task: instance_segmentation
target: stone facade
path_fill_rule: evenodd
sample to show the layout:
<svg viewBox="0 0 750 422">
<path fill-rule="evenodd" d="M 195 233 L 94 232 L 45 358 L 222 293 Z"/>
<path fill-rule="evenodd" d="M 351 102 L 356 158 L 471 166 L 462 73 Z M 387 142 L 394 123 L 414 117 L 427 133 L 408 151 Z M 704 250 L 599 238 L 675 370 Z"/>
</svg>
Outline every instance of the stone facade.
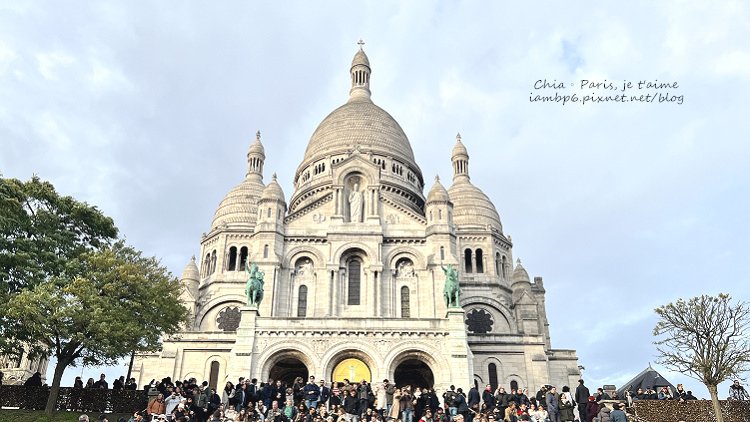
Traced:
<svg viewBox="0 0 750 422">
<path fill-rule="evenodd" d="M 178 336 L 166 340 L 160 353 L 138 356 L 133 370 L 140 384 L 162 377 L 207 379 L 215 386 L 242 376 L 263 380 L 312 375 L 329 380 L 339 378 L 345 361 L 352 375 L 378 381 L 387 378 L 401 384 L 468 387 L 474 382 L 535 388 L 544 383 L 575 385 L 579 375 L 575 351 L 551 349 L 542 278 L 531 280 L 519 261 L 513 266 L 511 238 L 504 235 L 498 212 L 488 197 L 469 180 L 469 154 L 458 135 L 452 153 L 453 183 L 447 190 L 436 177 L 425 199 L 423 178 L 407 137 L 396 121 L 370 99 L 370 63 L 363 50 L 357 51 L 351 67 L 352 85 L 349 100 L 324 119 L 312 136 L 294 178 L 294 192 L 288 202 L 275 175 L 267 185 L 263 183 L 264 150 L 259 132 L 247 153 L 248 169 L 245 179 L 229 192 L 217 209 L 210 231 L 202 237 L 200 269 L 194 257 L 183 272 L 183 299 L 192 316 L 192 324 Z M 255 262 L 264 273 L 264 299 L 256 309 L 245 305 L 246 265 Z M 460 269 L 461 308 L 447 308 L 443 295 L 445 265 Z"/>
<path fill-rule="evenodd" d="M 3 374 L 2 384 L 9 385 L 21 385 L 36 372 L 42 373 L 42 381 L 46 383 L 46 373 L 49 361 L 45 358 L 40 358 L 30 359 L 28 354 L 23 349 L 19 355 L 0 355 L 0 370 Z"/>
</svg>

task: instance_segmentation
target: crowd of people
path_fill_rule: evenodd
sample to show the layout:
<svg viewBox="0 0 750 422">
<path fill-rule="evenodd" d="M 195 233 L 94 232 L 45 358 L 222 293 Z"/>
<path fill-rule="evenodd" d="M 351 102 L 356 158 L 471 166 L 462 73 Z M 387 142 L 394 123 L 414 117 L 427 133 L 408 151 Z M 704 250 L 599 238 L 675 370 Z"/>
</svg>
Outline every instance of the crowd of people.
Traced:
<svg viewBox="0 0 750 422">
<path fill-rule="evenodd" d="M 144 388 L 153 396 L 146 409 L 134 413 L 129 422 L 152 421 L 221 422 L 229 421 L 242 422 L 516 422 L 520 421 L 547 422 L 585 421 L 590 422 L 626 422 L 624 409 L 611 410 L 600 402 L 612 399 L 600 389 L 592 397 L 581 379 L 575 393 L 565 385 L 559 393 L 554 386 L 545 385 L 535 394 L 531 394 L 525 389 L 506 391 L 504 387 L 493 388 L 489 384 L 481 392 L 476 384 L 466 392 L 453 386 L 441 393 L 427 387 L 397 386 L 388 380 L 373 384 L 366 381 L 354 382 L 347 381 L 330 383 L 310 376 L 307 381 L 298 376 L 289 386 L 281 380 L 271 380 L 259 383 L 257 379 L 239 379 L 237 384 L 228 381 L 220 391 L 209 386 L 207 380 L 199 384 L 195 379 L 174 382 L 169 378 L 154 380 Z"/>
<path fill-rule="evenodd" d="M 270 379 L 264 382 L 253 379 L 239 378 L 237 384 L 228 381 L 219 392 L 206 381 L 199 383 L 194 379 L 173 382 L 168 376 L 160 381 L 153 380 L 143 389 L 151 397 L 146 408 L 135 411 L 130 419 L 121 418 L 120 422 L 176 421 L 183 422 L 469 422 L 517 422 L 521 421 L 544 422 L 627 422 L 625 407 L 636 400 L 698 400 L 679 383 L 674 391 L 668 387 L 661 387 L 658 392 L 652 389 L 639 389 L 620 397 L 599 387 L 593 395 L 580 379 L 575 389 L 564 386 L 559 391 L 555 386 L 544 385 L 533 395 L 527 389 L 507 390 L 502 386 L 495 388 L 488 384 L 481 391 L 476 384 L 466 392 L 453 386 L 441 393 L 431 388 L 406 385 L 398 386 L 386 379 L 379 383 L 342 381 L 329 383 L 311 376 L 306 380 L 299 376 L 289 385 L 283 381 Z M 104 373 L 96 382 L 91 377 L 84 386 L 80 377 L 76 378 L 74 388 L 110 388 Z M 730 388 L 730 399 L 748 400 L 747 392 L 737 379 Z M 134 380 L 121 377 L 113 382 L 112 389 L 138 389 Z M 30 382 L 35 385 L 42 379 L 36 375 Z M 88 421 L 88 416 L 82 415 L 80 421 Z M 102 414 L 99 420 L 107 420 Z"/>
</svg>

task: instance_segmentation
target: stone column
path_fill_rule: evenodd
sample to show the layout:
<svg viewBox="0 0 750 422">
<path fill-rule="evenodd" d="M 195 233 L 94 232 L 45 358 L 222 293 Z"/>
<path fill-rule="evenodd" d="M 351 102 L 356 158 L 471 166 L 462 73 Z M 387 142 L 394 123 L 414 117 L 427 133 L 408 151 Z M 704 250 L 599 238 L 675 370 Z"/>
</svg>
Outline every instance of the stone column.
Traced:
<svg viewBox="0 0 750 422">
<path fill-rule="evenodd" d="M 241 376 L 249 378 L 253 362 L 258 357 L 253 355 L 253 351 L 256 334 L 256 327 L 258 315 L 258 308 L 245 306 L 241 308 L 241 320 L 237 331 L 235 344 L 229 355 L 229 362 L 227 370 L 228 379 L 236 379 Z"/>
<path fill-rule="evenodd" d="M 468 346 L 467 337 L 464 320 L 465 320 L 465 311 L 461 308 L 448 308 L 446 316 L 446 327 L 449 333 L 445 342 L 444 353 L 450 364 L 450 374 L 445 374 L 448 378 L 450 384 L 468 386 L 473 385 L 473 377 L 474 371 L 472 354 Z"/>
</svg>

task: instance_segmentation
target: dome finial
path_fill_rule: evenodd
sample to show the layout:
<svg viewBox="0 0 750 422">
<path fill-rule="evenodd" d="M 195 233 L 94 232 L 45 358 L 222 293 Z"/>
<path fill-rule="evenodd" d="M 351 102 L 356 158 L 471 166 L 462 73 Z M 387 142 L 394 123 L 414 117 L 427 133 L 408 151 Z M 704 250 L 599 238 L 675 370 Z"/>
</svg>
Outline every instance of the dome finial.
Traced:
<svg viewBox="0 0 750 422">
<path fill-rule="evenodd" d="M 435 182 L 439 182 L 440 180 L 439 175 L 436 174 L 435 178 Z"/>
<path fill-rule="evenodd" d="M 272 176 L 272 180 L 275 181 L 277 181 L 277 175 L 275 171 Z"/>
<path fill-rule="evenodd" d="M 461 141 L 461 135 L 459 131 L 456 136 L 456 141 L 459 142 Z"/>
<path fill-rule="evenodd" d="M 363 47 L 365 44 L 365 43 L 362 39 L 361 37 L 357 43 L 359 45 L 360 49 L 360 51 L 363 51 Z"/>
<path fill-rule="evenodd" d="M 261 140 L 261 134 L 260 130 L 257 130 L 256 135 L 256 141 L 260 142 Z"/>
</svg>

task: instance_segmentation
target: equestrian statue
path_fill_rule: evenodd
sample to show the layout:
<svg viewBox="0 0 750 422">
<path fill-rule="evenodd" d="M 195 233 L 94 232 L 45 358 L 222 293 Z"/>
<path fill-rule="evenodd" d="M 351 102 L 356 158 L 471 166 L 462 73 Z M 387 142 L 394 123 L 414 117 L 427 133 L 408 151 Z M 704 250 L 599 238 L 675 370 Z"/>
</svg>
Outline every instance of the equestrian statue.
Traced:
<svg viewBox="0 0 750 422">
<path fill-rule="evenodd" d="M 245 291 L 247 298 L 247 304 L 248 306 L 257 308 L 260 304 L 263 298 L 264 272 L 260 270 L 256 264 L 247 262 L 245 268 L 245 270 L 249 277 L 247 281 Z"/>
<path fill-rule="evenodd" d="M 444 272 L 446 277 L 444 287 L 444 298 L 447 308 L 460 308 L 460 291 L 458 277 L 458 272 L 451 263 L 446 267 L 441 264 L 441 267 Z"/>
</svg>

